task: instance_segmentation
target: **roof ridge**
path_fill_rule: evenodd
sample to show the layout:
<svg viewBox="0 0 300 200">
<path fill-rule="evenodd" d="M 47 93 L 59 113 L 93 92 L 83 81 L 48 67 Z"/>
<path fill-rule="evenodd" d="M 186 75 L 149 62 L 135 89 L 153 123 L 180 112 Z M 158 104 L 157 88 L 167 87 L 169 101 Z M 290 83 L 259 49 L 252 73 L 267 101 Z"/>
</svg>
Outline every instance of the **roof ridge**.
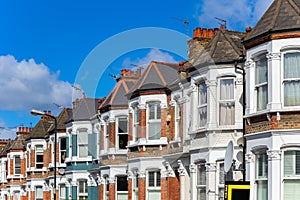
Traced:
<svg viewBox="0 0 300 200">
<path fill-rule="evenodd" d="M 161 74 L 159 69 L 158 68 L 156 64 L 155 63 L 154 68 L 157 74 L 161 80 L 164 85 L 166 86 L 167 85 L 165 80 L 162 74 Z"/>
<path fill-rule="evenodd" d="M 226 36 L 225 32 L 224 31 L 224 36 L 227 41 L 228 41 L 233 48 L 236 53 L 239 54 L 240 54 L 239 48 L 238 48 L 231 38 Z"/>
<path fill-rule="evenodd" d="M 148 66 L 146 70 L 142 76 L 144 75 L 144 76 L 137 88 L 138 89 L 142 86 L 146 79 L 146 78 L 148 75 L 152 66 L 154 65 L 154 61 L 152 61 L 149 66 Z"/>
<path fill-rule="evenodd" d="M 282 5 L 282 0 L 278 0 L 275 11 L 275 17 L 271 20 L 270 27 L 269 31 L 272 30 L 272 29 L 274 26 L 277 20 L 278 15 L 280 11 L 281 3 Z"/>
<path fill-rule="evenodd" d="M 295 4 L 294 0 L 288 0 L 289 3 L 300 16 L 300 8 Z"/>
</svg>

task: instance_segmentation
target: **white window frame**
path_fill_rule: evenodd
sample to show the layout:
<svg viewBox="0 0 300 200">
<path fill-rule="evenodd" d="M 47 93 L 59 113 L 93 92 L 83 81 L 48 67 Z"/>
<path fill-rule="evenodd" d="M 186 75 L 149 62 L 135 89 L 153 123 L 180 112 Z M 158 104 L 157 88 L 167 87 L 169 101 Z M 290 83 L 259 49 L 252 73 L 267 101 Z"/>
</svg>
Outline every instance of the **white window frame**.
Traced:
<svg viewBox="0 0 300 200">
<path fill-rule="evenodd" d="M 16 200 L 20 200 L 21 195 L 20 197 L 20 191 L 14 191 L 13 194 L 13 199 Z"/>
<path fill-rule="evenodd" d="M 104 132 L 104 152 L 106 152 L 106 154 L 109 150 L 109 124 L 110 124 L 108 119 L 109 118 L 105 119 Z"/>
<path fill-rule="evenodd" d="M 161 174 L 160 170 L 149 170 L 148 172 L 147 170 L 146 185 L 147 197 L 149 197 L 149 194 L 152 192 L 156 192 L 160 194 L 161 192 Z M 154 176 L 153 177 L 154 180 L 153 181 L 154 185 L 152 186 L 150 186 L 150 175 L 148 174 L 153 173 Z M 150 200 L 149 198 L 146 199 Z M 159 180 L 158 178 L 159 176 Z"/>
<path fill-rule="evenodd" d="M 285 72 L 285 64 L 284 66 L 285 60 L 285 55 L 289 54 L 298 53 L 300 54 L 300 50 L 292 50 L 288 51 L 285 51 L 282 55 L 282 64 L 281 62 L 282 66 L 282 95 L 283 93 L 282 98 L 283 106 L 286 107 L 293 107 L 291 108 L 299 107 L 300 109 L 300 104 L 298 101 L 298 105 L 286 105 L 285 98 L 286 97 L 285 92 L 285 83 L 290 82 L 297 82 L 299 81 L 300 83 L 300 77 L 294 78 L 285 78 L 284 74 Z"/>
<path fill-rule="evenodd" d="M 217 107 L 218 113 L 218 123 L 219 127 L 231 127 L 235 125 L 236 101 L 235 97 L 236 93 L 235 77 L 229 76 L 227 77 L 220 77 L 218 80 L 219 85 L 218 92 L 218 109 Z M 229 124 L 220 124 L 222 123 L 220 119 L 221 117 L 221 110 L 220 108 L 221 104 L 230 104 L 230 103 L 234 105 L 234 113 L 233 111 L 234 116 L 233 119 L 233 123 Z M 231 98 L 225 99 L 221 99 L 221 82 L 225 80 L 232 80 L 233 84 L 233 98 L 229 99 Z"/>
<path fill-rule="evenodd" d="M 43 200 L 43 186 L 35 186 L 35 200 Z M 41 189 L 42 194 L 41 192 L 42 196 L 40 196 L 42 197 L 38 196 L 37 190 L 38 192 L 38 188 Z"/>
<path fill-rule="evenodd" d="M 82 200 L 85 200 L 83 199 L 87 200 L 88 198 L 88 187 L 87 180 L 85 179 L 79 179 L 78 182 L 78 198 Z M 83 189 L 82 193 L 80 190 L 81 190 L 81 185 L 79 184 L 83 183 L 82 187 L 83 185 L 82 191 Z"/>
<path fill-rule="evenodd" d="M 77 146 L 78 146 L 77 150 L 77 154 L 78 158 L 87 158 L 88 154 L 88 129 L 86 128 L 80 128 L 78 129 L 77 138 Z M 85 137 L 86 142 L 85 142 L 81 140 L 82 138 L 80 137 Z M 80 153 L 80 150 L 83 149 L 84 151 Z M 83 155 L 80 154 L 82 153 Z"/>
<path fill-rule="evenodd" d="M 254 87 L 255 89 L 255 105 L 256 111 L 262 111 L 267 109 L 268 99 L 269 92 L 268 89 L 268 72 L 269 74 L 268 65 L 268 60 L 266 56 L 266 54 L 261 54 L 254 59 L 255 65 L 254 73 L 255 73 Z M 262 60 L 266 59 L 266 64 L 267 64 L 266 68 L 267 72 L 267 80 L 265 82 L 257 83 L 256 78 L 257 80 L 257 63 Z M 265 87 L 267 88 L 266 95 L 266 104 L 263 108 L 259 108 L 259 89 Z"/>
<path fill-rule="evenodd" d="M 14 175 L 18 175 L 16 176 L 21 175 L 21 156 L 19 155 L 15 156 L 14 157 Z M 19 158 L 19 162 L 17 165 L 16 161 L 16 158 Z M 19 173 L 16 172 L 18 168 L 19 172 Z"/>
<path fill-rule="evenodd" d="M 136 142 L 138 139 L 138 135 L 139 121 L 140 115 L 139 117 L 140 111 L 140 110 L 137 104 L 136 104 L 132 106 L 133 111 L 132 116 L 132 128 L 133 142 Z"/>
<path fill-rule="evenodd" d="M 180 127 L 181 129 L 180 123 L 181 115 L 180 117 L 181 110 L 181 106 L 179 102 L 177 100 L 175 103 L 175 123 L 174 138 L 175 140 L 179 138 L 180 136 Z"/>
<path fill-rule="evenodd" d="M 67 159 L 66 155 L 67 149 L 69 147 L 65 146 L 65 149 L 62 149 L 62 145 L 61 147 L 62 142 L 61 142 L 63 138 L 65 141 L 65 145 L 67 145 L 67 141 L 66 143 L 67 138 L 65 137 L 60 137 L 59 140 L 59 161 L 61 164 L 65 163 L 66 157 Z M 64 159 L 64 163 L 62 160 L 62 156 L 64 153 L 65 158 Z"/>
<path fill-rule="evenodd" d="M 138 200 L 138 188 L 139 176 L 137 172 L 134 172 L 132 180 L 132 196 L 133 200 Z"/>
<path fill-rule="evenodd" d="M 125 178 L 125 179 L 127 182 L 127 190 L 118 190 L 118 182 L 119 180 L 117 179 L 120 179 L 120 176 L 116 176 L 116 180 L 117 178 L 116 183 L 116 195 L 117 193 L 116 199 L 120 199 L 118 198 L 120 194 L 121 196 L 125 195 L 126 195 L 127 198 L 128 196 L 128 182 L 127 177 L 125 174 L 122 178 L 126 177 Z"/>
<path fill-rule="evenodd" d="M 268 189 L 268 156 L 266 152 L 267 151 L 260 151 L 262 152 L 257 152 L 255 155 L 255 172 L 256 190 L 256 198 L 261 199 L 259 195 L 259 185 L 262 184 L 266 184 Z M 259 168 L 262 168 L 262 175 L 259 174 Z M 267 197 L 265 198 L 268 198 L 268 190 L 267 188 L 266 192 Z M 262 159 L 262 161 L 261 163 L 259 159 Z"/>
<path fill-rule="evenodd" d="M 217 186 L 216 190 L 218 191 L 218 198 L 219 200 L 223 200 L 224 198 L 224 193 L 225 179 L 224 162 L 225 161 L 220 161 L 218 162 L 217 163 Z"/>
<path fill-rule="evenodd" d="M 201 163 L 197 163 L 197 180 L 196 184 L 197 192 L 197 200 L 205 200 L 206 198 L 206 181 L 207 177 L 206 170 L 206 163 L 204 162 L 199 162 Z M 197 191 L 199 190 L 204 190 L 205 192 L 205 198 L 201 198 L 201 196 L 199 192 Z M 201 173 L 204 173 L 205 180 L 204 181 L 200 178 L 201 176 L 200 172 Z M 199 170 L 203 170 L 203 169 L 200 169 L 200 167 L 204 167 L 204 170 L 205 171 L 201 171 Z"/>
<path fill-rule="evenodd" d="M 35 148 L 35 169 L 43 169 L 44 165 L 44 149 L 43 145 L 36 145 Z M 37 157 L 38 155 L 42 155 L 42 162 L 37 162 Z M 38 148 L 36 147 L 40 147 L 42 149 L 41 151 L 37 151 Z M 36 166 L 41 165 L 43 166 L 41 167 L 39 167 L 39 168 Z"/>
<path fill-rule="evenodd" d="M 208 106 L 207 101 L 208 103 L 207 98 L 208 98 L 207 93 L 208 95 L 207 90 L 207 85 L 205 81 L 206 80 L 202 80 L 197 83 L 197 90 L 198 88 L 197 95 L 197 104 L 198 114 L 197 112 L 198 120 L 198 124 L 197 122 L 198 128 L 204 128 L 206 125 L 208 120 L 207 116 L 208 117 L 207 113 Z M 204 124 L 201 124 L 201 119 L 200 115 L 203 108 L 204 110 L 206 107 L 206 118 Z M 201 86 L 205 86 L 206 92 L 206 97 L 204 102 L 202 102 L 202 97 L 200 88 Z"/>
<path fill-rule="evenodd" d="M 298 173 L 297 174 L 296 167 L 296 161 L 298 160 L 294 160 L 294 164 L 295 164 L 293 167 L 293 174 L 286 175 L 285 167 L 286 153 L 287 152 L 299 152 L 298 159 L 299 159 L 298 162 L 300 165 L 300 149 L 298 148 L 286 148 L 288 149 L 284 149 L 283 153 L 282 151 L 283 157 L 283 173 L 282 171 L 283 177 L 283 198 L 286 198 L 287 200 L 287 197 L 285 197 L 285 184 L 289 181 L 294 181 L 298 182 L 299 185 L 300 183 L 300 169 Z M 293 198 L 296 194 L 292 194 Z M 294 158 L 297 159 L 296 154 Z M 297 186 L 297 192 L 298 190 L 299 186 L 298 188 Z M 295 185 L 294 183 L 293 185 Z"/>
<path fill-rule="evenodd" d="M 66 185 L 64 184 L 60 184 L 59 187 L 59 200 L 65 200 L 66 198 Z M 63 192 L 61 191 L 64 190 Z"/>
<path fill-rule="evenodd" d="M 146 118 L 147 126 L 147 134 L 146 136 L 148 140 L 159 140 L 161 137 L 161 110 L 162 112 L 161 106 L 161 102 L 159 101 L 150 101 L 146 103 L 147 107 L 146 113 L 147 120 Z M 160 122 L 160 134 L 159 138 L 156 138 L 154 135 L 154 139 L 151 139 L 150 136 L 150 128 L 151 124 L 159 124 Z M 152 119 L 150 119 L 150 107 L 151 105 L 155 105 L 154 110 L 154 118 Z M 158 107 L 159 105 L 159 109 L 158 111 Z M 160 109 L 160 114 L 159 112 Z"/>
<path fill-rule="evenodd" d="M 126 145 L 127 147 L 128 139 L 128 117 L 126 116 L 119 116 L 117 117 L 116 118 L 116 129 L 115 127 L 116 135 L 116 146 L 118 150 L 127 150 Z M 122 118 L 123 120 L 126 119 L 126 131 L 124 132 L 119 132 L 119 122 Z M 125 144 L 125 148 L 120 148 L 120 136 L 127 136 L 127 143 Z"/>
</svg>

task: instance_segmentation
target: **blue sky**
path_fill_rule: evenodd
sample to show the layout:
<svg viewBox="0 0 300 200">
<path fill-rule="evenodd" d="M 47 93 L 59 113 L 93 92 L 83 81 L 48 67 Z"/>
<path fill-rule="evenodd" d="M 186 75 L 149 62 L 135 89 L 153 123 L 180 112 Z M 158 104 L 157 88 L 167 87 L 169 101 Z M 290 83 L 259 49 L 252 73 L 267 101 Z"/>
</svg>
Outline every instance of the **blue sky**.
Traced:
<svg viewBox="0 0 300 200">
<path fill-rule="evenodd" d="M 14 127 L 22 124 L 26 126 L 34 125 L 39 118 L 30 116 L 29 111 L 34 108 L 45 110 L 52 110 L 56 115 L 60 111 L 53 103 L 59 104 L 70 108 L 72 100 L 72 86 L 76 81 L 76 76 L 83 63 L 93 50 L 103 42 L 125 31 L 146 27 L 165 28 L 179 33 L 186 34 L 186 29 L 184 23 L 177 19 L 188 19 L 189 23 L 188 36 L 191 36 L 195 27 L 215 28 L 220 26 L 215 17 L 226 19 L 228 29 L 244 31 L 246 26 L 254 26 L 257 21 L 273 0 L 197 0 L 184 1 L 172 0 L 160 1 L 156 0 L 148 1 L 104 1 L 94 0 L 82 1 L 76 0 L 50 1 L 30 0 L 26 1 L 18 0 L 5 0 L 0 2 L 0 72 L 1 76 L 0 83 L 0 137 L 14 137 Z M 99 55 L 99 66 L 93 66 L 93 70 L 97 71 L 98 69 L 103 71 L 96 94 L 87 96 L 100 97 L 107 95 L 116 82 L 108 74 L 118 74 L 121 68 L 134 68 L 131 64 L 147 66 L 149 60 L 157 60 L 175 62 L 185 59 L 173 52 L 152 48 L 132 50 L 133 51 L 121 55 L 107 66 L 101 66 L 101 60 L 106 55 Z M 113 51 L 119 49 L 118 45 L 113 45 L 109 50 Z M 140 35 L 142 39 L 149 40 L 149 35 Z M 186 46 L 182 45 L 182 50 L 186 50 Z"/>
</svg>

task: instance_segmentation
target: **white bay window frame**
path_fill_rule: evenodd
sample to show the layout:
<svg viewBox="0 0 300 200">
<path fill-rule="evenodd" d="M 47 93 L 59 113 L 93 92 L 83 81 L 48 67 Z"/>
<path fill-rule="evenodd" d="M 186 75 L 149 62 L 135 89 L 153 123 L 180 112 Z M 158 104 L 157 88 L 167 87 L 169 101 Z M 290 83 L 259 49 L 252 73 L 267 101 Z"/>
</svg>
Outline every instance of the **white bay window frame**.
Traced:
<svg viewBox="0 0 300 200">
<path fill-rule="evenodd" d="M 128 120 L 127 116 L 120 116 L 116 117 L 116 142 L 118 150 L 125 150 L 128 148 L 126 148 L 128 141 Z M 125 121 L 125 125 L 124 123 Z"/>
<path fill-rule="evenodd" d="M 300 89 L 299 91 L 300 85 L 300 50 L 296 51 L 289 51 L 284 53 L 283 56 L 283 89 L 284 97 L 283 101 L 285 107 L 296 106 L 300 106 Z"/>
<path fill-rule="evenodd" d="M 198 114 L 198 128 L 202 128 L 206 126 L 207 122 L 207 108 L 208 110 L 207 103 L 207 86 L 205 80 L 201 80 L 197 85 L 198 85 L 198 100 L 197 104 Z"/>
<path fill-rule="evenodd" d="M 80 128 L 79 130 L 78 128 L 77 140 L 78 150 L 77 148 L 78 153 L 77 151 L 78 158 L 87 158 L 88 154 L 88 132 L 87 128 Z"/>
<path fill-rule="evenodd" d="M 219 79 L 219 86 L 220 84 L 219 91 L 219 98 L 218 102 L 219 116 L 219 126 L 231 126 L 235 124 L 235 78 L 233 77 L 223 77 Z"/>
<path fill-rule="evenodd" d="M 256 107 L 256 111 L 259 111 L 264 110 L 267 108 L 268 100 L 268 60 L 265 53 L 262 55 L 258 56 L 254 59 L 255 63 L 255 85 Z"/>
<path fill-rule="evenodd" d="M 255 157 L 255 161 L 256 185 L 256 195 L 257 199 L 266 200 L 268 199 L 268 157 L 266 151 L 264 151 L 256 153 Z"/>
<path fill-rule="evenodd" d="M 146 114 L 147 120 L 147 124 L 148 128 L 147 129 L 147 139 L 150 140 L 159 140 L 161 137 L 161 108 L 160 101 L 149 101 L 151 102 L 147 102 L 147 116 Z"/>
</svg>

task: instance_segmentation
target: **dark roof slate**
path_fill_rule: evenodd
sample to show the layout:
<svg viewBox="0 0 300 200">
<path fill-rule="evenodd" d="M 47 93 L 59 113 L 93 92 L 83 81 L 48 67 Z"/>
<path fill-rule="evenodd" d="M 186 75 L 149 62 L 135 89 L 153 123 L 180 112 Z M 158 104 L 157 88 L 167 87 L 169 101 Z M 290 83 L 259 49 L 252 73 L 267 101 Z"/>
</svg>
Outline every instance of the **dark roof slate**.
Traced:
<svg viewBox="0 0 300 200">
<path fill-rule="evenodd" d="M 244 54 L 242 39 L 245 37 L 245 33 L 241 32 L 226 30 L 221 30 L 217 32 L 217 33 L 214 37 L 201 52 L 191 68 L 200 65 L 207 63 L 211 64 L 216 63 L 214 64 L 232 62 L 240 58 L 240 56 Z"/>
<path fill-rule="evenodd" d="M 97 114 L 98 103 L 98 99 L 92 98 L 82 98 L 84 99 L 80 99 L 76 106 L 73 109 L 73 111 L 68 120 L 66 120 L 66 122 L 75 121 L 80 121 L 89 120 L 96 114 Z"/>
<path fill-rule="evenodd" d="M 99 105 L 99 109 L 104 108 L 108 106 L 112 107 L 117 106 L 115 107 L 126 106 L 127 108 L 128 104 L 128 100 L 126 96 L 125 96 L 129 91 L 137 80 L 138 77 L 134 76 L 132 77 L 121 77 L 113 89 L 108 96 L 102 103 L 103 104 Z"/>
<path fill-rule="evenodd" d="M 57 117 L 57 130 L 62 130 L 66 129 L 66 127 L 65 122 L 69 119 L 72 114 L 72 109 L 70 108 L 64 108 Z M 54 124 L 50 124 L 52 125 L 50 126 L 48 131 L 53 131 L 54 127 Z"/>
<path fill-rule="evenodd" d="M 245 39 L 247 43 L 247 41 L 251 40 L 273 33 L 278 33 L 287 32 L 296 29 L 300 30 L 300 0 L 275 0 L 261 18 L 256 25 L 247 36 Z"/>
<path fill-rule="evenodd" d="M 29 137 L 26 139 L 40 139 L 47 138 L 49 135 L 48 131 L 50 126 L 53 124 L 54 124 L 54 120 L 51 118 L 45 117 L 41 117 L 41 119 L 40 120 L 32 130 L 30 133 Z"/>
<path fill-rule="evenodd" d="M 127 95 L 131 95 L 132 94 L 136 91 L 147 90 L 157 90 L 166 88 L 169 84 L 173 83 L 177 78 L 178 80 L 178 71 L 179 67 L 178 64 L 169 63 L 152 61 L 147 68 L 143 73 L 140 78 L 135 84 Z"/>
<path fill-rule="evenodd" d="M 11 143 L 9 147 L 8 146 L 7 150 L 26 150 L 26 143 L 25 141 L 28 137 L 28 135 L 24 134 L 19 134 Z"/>
</svg>

